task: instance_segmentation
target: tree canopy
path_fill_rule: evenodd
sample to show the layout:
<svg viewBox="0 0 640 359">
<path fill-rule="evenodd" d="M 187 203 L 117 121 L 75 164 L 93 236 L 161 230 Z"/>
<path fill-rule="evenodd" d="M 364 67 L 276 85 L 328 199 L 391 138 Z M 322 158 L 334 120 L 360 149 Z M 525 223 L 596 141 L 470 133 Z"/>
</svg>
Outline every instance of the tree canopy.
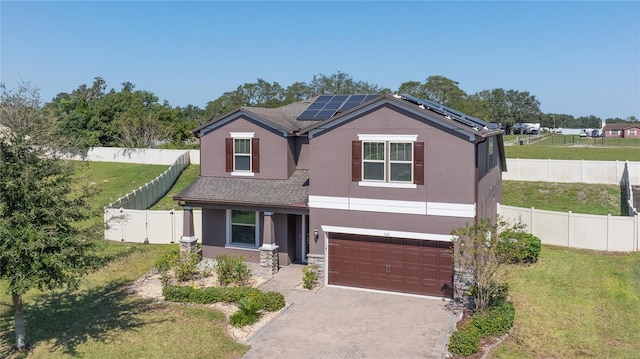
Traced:
<svg viewBox="0 0 640 359">
<path fill-rule="evenodd" d="M 99 262 L 93 250 L 101 235 L 100 226 L 90 226 L 85 221 L 91 216 L 91 208 L 86 201 L 90 188 L 77 185 L 86 182 L 78 178 L 72 164 L 59 158 L 60 150 L 69 148 L 70 143 L 60 136 L 57 122 L 51 121 L 44 115 L 40 103 L 38 91 L 28 84 L 23 84 L 16 90 L 8 90 L 3 85 L 0 97 L 0 125 L 8 128 L 0 133 L 0 279 L 5 281 L 12 298 L 15 314 L 16 348 L 23 349 L 26 345 L 26 336 L 23 315 L 22 295 L 32 288 L 42 290 L 77 285 L 79 278 Z"/>
<path fill-rule="evenodd" d="M 355 79 L 348 74 L 339 71 L 330 75 L 316 74 L 308 81 L 298 81 L 286 86 L 260 78 L 253 82 L 242 84 L 207 103 L 205 109 L 190 104 L 183 107 L 174 107 L 165 101 L 161 103 L 153 92 L 139 89 L 131 82 L 123 82 L 118 89 L 109 89 L 105 80 L 96 76 L 91 85 L 83 84 L 68 92 L 62 92 L 44 106 L 44 115 L 60 123 L 60 130 L 67 136 L 86 146 L 163 147 L 182 147 L 195 142 L 191 130 L 199 125 L 242 106 L 249 106 L 273 108 L 325 94 L 371 94 L 394 93 L 407 94 L 436 102 L 487 121 L 500 124 L 508 129 L 516 123 L 528 122 L 539 123 L 544 127 L 600 128 L 602 119 L 595 116 L 576 117 L 564 114 L 544 114 L 540 109 L 540 101 L 531 93 L 525 90 L 497 88 L 468 93 L 463 90 L 459 82 L 441 75 L 428 76 L 422 81 L 411 80 L 404 82 L 395 90 L 381 87 L 371 82 Z M 608 123 L 638 121 L 633 115 L 625 119 L 616 118 L 606 119 Z"/>
</svg>

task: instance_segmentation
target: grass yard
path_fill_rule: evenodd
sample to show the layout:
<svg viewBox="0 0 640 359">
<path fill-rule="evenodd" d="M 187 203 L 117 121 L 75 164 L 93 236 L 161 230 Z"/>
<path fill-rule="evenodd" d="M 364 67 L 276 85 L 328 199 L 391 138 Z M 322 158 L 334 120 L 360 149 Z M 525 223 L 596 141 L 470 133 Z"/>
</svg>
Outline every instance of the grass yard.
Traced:
<svg viewBox="0 0 640 359">
<path fill-rule="evenodd" d="M 516 267 L 509 273 L 508 280 L 511 290 L 511 296 L 516 309 L 515 332 L 491 354 L 493 358 L 637 358 L 640 351 L 640 253 L 618 255 L 543 246 L 539 262 L 535 265 Z"/>
<path fill-rule="evenodd" d="M 189 164 L 182 173 L 174 185 L 165 196 L 149 209 L 155 210 L 159 210 L 182 209 L 182 207 L 178 206 L 176 201 L 173 200 L 173 196 L 177 195 L 181 191 L 189 184 L 199 176 L 200 172 L 200 165 Z"/>
<path fill-rule="evenodd" d="M 77 162 L 77 167 L 79 171 L 86 171 L 86 174 L 91 184 L 98 187 L 99 191 L 91 200 L 96 206 L 103 207 L 152 180 L 169 168 L 169 166 L 161 165 L 152 165 L 121 163 L 103 162 Z"/>
<path fill-rule="evenodd" d="M 613 161 L 617 160 L 622 161 L 640 161 L 640 149 L 636 148 L 626 147 L 605 148 L 601 147 L 570 147 L 550 146 L 528 145 L 520 146 L 517 145 L 513 146 L 505 146 L 506 158 L 541 159 L 574 160 L 592 160 Z"/>
<path fill-rule="evenodd" d="M 512 206 L 528 208 L 532 207 L 545 210 L 567 212 L 603 215 L 611 214 L 617 216 L 621 215 L 620 186 L 601 184 L 561 183 L 539 182 L 509 181 L 504 180 L 502 184 L 502 204 Z"/>
<path fill-rule="evenodd" d="M 32 345 L 30 353 L 12 353 L 11 348 L 14 343 L 13 320 L 13 310 L 10 296 L 5 293 L 6 285 L 0 282 L 0 358 L 69 358 L 73 357 L 102 358 L 239 358 L 249 347 L 235 342 L 226 333 L 226 319 L 224 314 L 216 310 L 200 307 L 172 304 L 160 304 L 145 300 L 127 292 L 127 286 L 151 268 L 154 262 L 163 254 L 173 249 L 172 245 L 147 245 L 105 242 L 103 252 L 116 258 L 102 269 L 86 277 L 78 290 L 49 292 L 31 291 L 24 296 L 28 343 Z"/>
</svg>

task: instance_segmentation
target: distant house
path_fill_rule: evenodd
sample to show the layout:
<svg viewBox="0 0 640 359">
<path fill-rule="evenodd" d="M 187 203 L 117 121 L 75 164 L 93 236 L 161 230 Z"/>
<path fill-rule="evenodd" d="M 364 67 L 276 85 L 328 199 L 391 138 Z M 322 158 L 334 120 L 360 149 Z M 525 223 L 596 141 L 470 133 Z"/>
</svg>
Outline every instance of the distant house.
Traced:
<svg viewBox="0 0 640 359">
<path fill-rule="evenodd" d="M 450 234 L 452 229 L 483 218 L 494 218 L 501 198 L 501 172 L 506 170 L 502 131 L 496 126 L 437 104 L 404 95 L 323 95 L 314 99 L 272 109 L 242 107 L 214 119 L 193 131 L 200 138 L 201 172 L 198 178 L 174 198 L 189 211 L 190 206 L 203 208 L 202 248 L 204 257 L 212 258 L 223 253 L 239 254 L 274 271 L 293 262 L 312 263 L 320 266 L 325 284 L 446 297 L 453 296 L 454 282 L 453 248 Z M 183 237 L 188 239 L 194 236 L 191 227 Z"/>
<path fill-rule="evenodd" d="M 617 137 L 622 138 L 640 138 L 640 123 L 607 123 L 603 130 L 603 136 L 607 138 L 613 138 Z"/>
</svg>

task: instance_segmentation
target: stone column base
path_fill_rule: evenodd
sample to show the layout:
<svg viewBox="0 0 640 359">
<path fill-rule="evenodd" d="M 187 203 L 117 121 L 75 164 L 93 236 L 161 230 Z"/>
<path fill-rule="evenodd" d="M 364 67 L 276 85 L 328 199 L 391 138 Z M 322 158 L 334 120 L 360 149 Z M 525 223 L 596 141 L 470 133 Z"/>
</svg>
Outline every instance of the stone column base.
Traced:
<svg viewBox="0 0 640 359">
<path fill-rule="evenodd" d="M 275 275 L 278 271 L 279 267 L 278 250 L 279 246 L 272 244 L 265 244 L 259 248 L 260 252 L 260 265 L 262 272 L 266 275 Z"/>
<path fill-rule="evenodd" d="M 455 267 L 454 272 L 454 280 L 453 278 L 454 293 L 453 298 L 454 302 L 463 307 L 471 310 L 475 310 L 475 303 L 473 297 L 468 295 L 469 290 L 473 287 L 474 283 L 473 279 L 470 273 Z"/>
<path fill-rule="evenodd" d="M 309 254 L 307 255 L 308 265 L 313 265 L 317 266 L 318 270 L 318 283 L 322 284 L 323 286 L 325 283 L 325 277 L 324 279 L 325 271 L 325 256 L 323 255 L 313 254 Z"/>
<path fill-rule="evenodd" d="M 180 240 L 180 252 L 181 254 L 185 252 L 192 253 L 196 253 L 197 251 L 197 237 L 194 236 L 190 237 L 186 237 L 182 236 Z"/>
</svg>

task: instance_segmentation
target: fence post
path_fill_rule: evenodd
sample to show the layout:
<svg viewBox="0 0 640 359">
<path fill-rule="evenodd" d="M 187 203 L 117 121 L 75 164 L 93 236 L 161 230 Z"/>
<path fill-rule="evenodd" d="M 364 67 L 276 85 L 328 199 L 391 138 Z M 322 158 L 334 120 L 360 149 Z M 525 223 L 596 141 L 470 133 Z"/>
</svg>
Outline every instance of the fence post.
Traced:
<svg viewBox="0 0 640 359">
<path fill-rule="evenodd" d="M 567 214 L 568 221 L 567 236 L 567 247 L 571 248 L 572 227 L 572 213 L 570 210 Z"/>
<path fill-rule="evenodd" d="M 535 229 L 534 223 L 535 217 L 534 218 L 535 213 L 535 209 L 536 208 L 532 207 L 530 209 L 530 222 L 531 224 L 530 233 L 535 235 L 534 231 Z"/>
<path fill-rule="evenodd" d="M 149 237 L 148 214 L 148 210 L 145 209 L 144 211 L 145 215 L 145 235 L 144 244 L 149 244 Z"/>
<path fill-rule="evenodd" d="M 609 249 L 609 242 L 611 239 L 610 230 L 611 226 L 610 228 L 611 215 L 609 214 L 607 214 L 607 218 L 606 233 L 607 233 L 606 240 L 606 244 L 605 242 L 606 247 L 606 251 L 610 250 Z"/>
</svg>

